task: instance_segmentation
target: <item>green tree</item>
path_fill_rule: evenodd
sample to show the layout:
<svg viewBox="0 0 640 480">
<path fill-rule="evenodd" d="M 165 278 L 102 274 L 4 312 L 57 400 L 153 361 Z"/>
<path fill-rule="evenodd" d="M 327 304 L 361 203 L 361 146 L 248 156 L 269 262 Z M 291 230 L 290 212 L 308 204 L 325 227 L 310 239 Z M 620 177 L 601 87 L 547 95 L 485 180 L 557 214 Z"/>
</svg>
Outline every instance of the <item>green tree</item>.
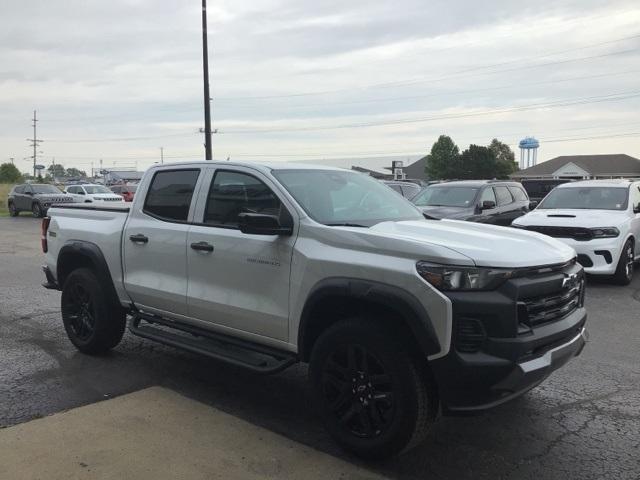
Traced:
<svg viewBox="0 0 640 480">
<path fill-rule="evenodd" d="M 489 146 L 489 148 L 495 155 L 497 162 L 496 178 L 508 178 L 508 176 L 518 170 L 518 166 L 515 160 L 515 154 L 508 145 L 499 141 L 498 139 L 494 138 Z"/>
<path fill-rule="evenodd" d="M 66 169 L 66 176 L 71 177 L 85 177 L 87 176 L 86 172 L 73 167 Z"/>
<path fill-rule="evenodd" d="M 489 147 L 480 146 L 471 144 L 467 150 L 463 151 L 460 156 L 461 160 L 461 173 L 459 178 L 468 179 L 492 179 L 497 177 L 498 169 L 498 162 L 494 153 Z"/>
<path fill-rule="evenodd" d="M 459 178 L 461 173 L 459 149 L 450 137 L 446 135 L 441 135 L 433 145 L 430 153 L 426 158 L 426 174 L 431 179 L 448 179 Z"/>
<path fill-rule="evenodd" d="M 0 183 L 18 183 L 22 181 L 22 175 L 16 166 L 11 163 L 4 163 L 0 165 Z"/>
<path fill-rule="evenodd" d="M 66 173 L 65 169 L 62 165 L 58 164 L 51 164 L 47 169 L 48 174 L 53 177 L 64 177 Z"/>
</svg>

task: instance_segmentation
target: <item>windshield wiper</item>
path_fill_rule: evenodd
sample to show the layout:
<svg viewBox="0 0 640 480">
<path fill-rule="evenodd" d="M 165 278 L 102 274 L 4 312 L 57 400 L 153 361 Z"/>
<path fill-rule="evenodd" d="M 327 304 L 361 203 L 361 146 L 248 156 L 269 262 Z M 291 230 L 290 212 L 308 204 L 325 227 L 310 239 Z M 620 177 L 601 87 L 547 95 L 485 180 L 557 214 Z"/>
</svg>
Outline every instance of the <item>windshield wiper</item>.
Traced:
<svg viewBox="0 0 640 480">
<path fill-rule="evenodd" d="M 354 227 L 369 228 L 365 225 L 360 224 L 343 222 L 341 223 L 329 223 L 324 225 L 329 226 L 339 226 L 350 227 Z"/>
</svg>

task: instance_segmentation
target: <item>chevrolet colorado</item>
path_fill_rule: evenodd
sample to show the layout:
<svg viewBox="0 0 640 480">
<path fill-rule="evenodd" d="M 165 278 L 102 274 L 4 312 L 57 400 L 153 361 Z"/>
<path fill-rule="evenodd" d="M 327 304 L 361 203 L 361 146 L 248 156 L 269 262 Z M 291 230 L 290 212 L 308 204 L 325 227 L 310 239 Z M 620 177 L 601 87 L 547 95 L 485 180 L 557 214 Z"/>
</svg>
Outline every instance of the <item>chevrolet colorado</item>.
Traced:
<svg viewBox="0 0 640 480">
<path fill-rule="evenodd" d="M 261 373 L 276 373 L 298 361 L 308 363 L 312 397 L 329 434 L 345 448 L 361 456 L 378 458 L 397 454 L 419 444 L 438 414 L 484 410 L 525 393 L 581 351 L 586 341 L 583 271 L 571 246 L 538 233 L 451 220 L 427 221 L 416 207 L 376 180 L 357 172 L 305 165 L 198 162 L 155 166 L 147 170 L 132 204 L 53 206 L 42 227 L 42 247 L 46 254 L 44 287 L 61 290 L 62 321 L 71 342 L 83 353 L 100 354 L 116 346 L 124 334 L 127 316 L 132 334 L 202 354 Z"/>
</svg>

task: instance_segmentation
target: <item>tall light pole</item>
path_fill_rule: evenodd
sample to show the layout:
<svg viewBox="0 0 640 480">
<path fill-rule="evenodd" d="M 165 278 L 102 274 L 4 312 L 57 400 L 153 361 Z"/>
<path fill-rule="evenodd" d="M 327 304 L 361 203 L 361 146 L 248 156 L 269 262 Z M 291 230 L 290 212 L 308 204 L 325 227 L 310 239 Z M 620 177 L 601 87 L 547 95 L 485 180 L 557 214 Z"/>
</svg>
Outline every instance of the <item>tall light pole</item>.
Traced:
<svg viewBox="0 0 640 480">
<path fill-rule="evenodd" d="M 206 0 L 202 0 L 202 26 L 203 48 L 203 69 L 204 91 L 204 114 L 205 126 L 204 130 L 205 138 L 205 160 L 212 160 L 212 139 L 211 124 L 210 101 L 209 76 L 208 61 L 207 19 L 206 10 Z"/>
<path fill-rule="evenodd" d="M 164 155 L 163 151 L 164 149 L 163 147 L 159 147 L 160 149 L 161 160 L 161 164 L 165 163 L 164 162 Z"/>
</svg>

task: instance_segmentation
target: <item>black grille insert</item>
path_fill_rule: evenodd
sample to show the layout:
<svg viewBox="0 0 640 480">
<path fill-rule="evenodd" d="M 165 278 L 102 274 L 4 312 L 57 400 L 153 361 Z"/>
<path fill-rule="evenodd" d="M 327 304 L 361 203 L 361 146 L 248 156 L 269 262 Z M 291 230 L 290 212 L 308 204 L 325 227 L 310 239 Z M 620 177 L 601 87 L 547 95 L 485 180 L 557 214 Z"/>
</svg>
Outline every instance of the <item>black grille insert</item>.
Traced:
<svg viewBox="0 0 640 480">
<path fill-rule="evenodd" d="M 590 229 L 581 227 L 544 226 L 526 226 L 527 230 L 533 231 L 557 238 L 571 238 L 580 241 L 588 241 L 593 239 L 593 233 Z"/>
<path fill-rule="evenodd" d="M 583 302 L 585 285 L 583 275 L 565 278 L 565 285 L 561 291 L 550 295 L 525 299 L 518 304 L 525 307 L 518 309 L 519 316 L 526 318 L 519 318 L 519 321 L 531 327 L 558 320 L 567 316 L 581 306 Z"/>
<path fill-rule="evenodd" d="M 584 254 L 578 254 L 577 259 L 578 262 L 584 267 L 591 267 L 593 266 L 593 262 L 588 255 Z"/>
</svg>

